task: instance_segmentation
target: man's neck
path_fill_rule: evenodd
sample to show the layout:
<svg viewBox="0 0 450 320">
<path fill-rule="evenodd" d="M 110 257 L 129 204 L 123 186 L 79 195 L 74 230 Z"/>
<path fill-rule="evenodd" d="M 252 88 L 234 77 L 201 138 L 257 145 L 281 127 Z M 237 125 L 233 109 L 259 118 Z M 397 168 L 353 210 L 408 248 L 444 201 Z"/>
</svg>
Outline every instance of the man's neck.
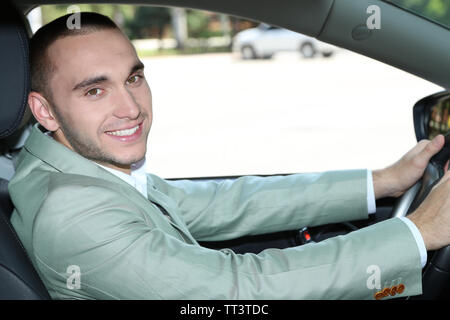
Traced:
<svg viewBox="0 0 450 320">
<path fill-rule="evenodd" d="M 125 166 L 119 166 L 109 163 L 102 162 L 98 161 L 92 161 L 105 168 L 106 168 L 121 172 L 125 174 L 130 175 L 134 174 L 134 172 L 145 172 L 146 161 L 145 157 L 140 160 L 130 165 Z"/>
<path fill-rule="evenodd" d="M 93 161 L 95 162 L 101 165 L 101 166 L 108 167 L 108 168 L 120 171 L 128 175 L 131 175 L 131 165 L 126 165 L 122 166 L 114 165 L 110 163 L 101 162 L 97 161 Z"/>
</svg>

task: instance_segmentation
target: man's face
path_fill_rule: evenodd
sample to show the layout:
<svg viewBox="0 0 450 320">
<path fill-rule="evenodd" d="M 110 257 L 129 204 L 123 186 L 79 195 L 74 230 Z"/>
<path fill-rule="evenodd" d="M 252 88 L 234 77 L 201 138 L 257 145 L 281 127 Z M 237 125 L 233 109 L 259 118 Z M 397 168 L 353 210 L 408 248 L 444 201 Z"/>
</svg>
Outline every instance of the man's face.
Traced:
<svg viewBox="0 0 450 320">
<path fill-rule="evenodd" d="M 57 40 L 48 48 L 48 57 L 56 68 L 49 81 L 52 94 L 51 108 L 60 128 L 54 132 L 54 138 L 83 156 L 106 166 L 128 172 L 130 164 L 139 161 L 145 156 L 147 139 L 152 121 L 152 101 L 151 92 L 143 73 L 143 66 L 129 40 L 120 31 L 109 29 L 82 35 L 65 37 Z"/>
</svg>

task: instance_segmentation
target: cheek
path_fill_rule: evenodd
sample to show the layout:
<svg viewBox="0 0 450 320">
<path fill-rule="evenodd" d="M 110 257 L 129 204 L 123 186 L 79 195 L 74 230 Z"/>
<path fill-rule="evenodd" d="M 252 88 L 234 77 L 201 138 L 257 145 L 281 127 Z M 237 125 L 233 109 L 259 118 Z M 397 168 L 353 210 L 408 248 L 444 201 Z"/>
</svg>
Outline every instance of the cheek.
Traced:
<svg viewBox="0 0 450 320">
<path fill-rule="evenodd" d="M 137 93 L 137 97 L 136 97 L 139 104 L 145 111 L 147 113 L 151 114 L 152 110 L 152 95 L 151 90 L 147 82 L 145 82 L 145 83 Z"/>
<path fill-rule="evenodd" d="M 82 107 L 80 107 L 76 110 L 79 111 L 71 115 L 73 121 L 69 124 L 75 125 L 76 123 L 76 128 L 79 132 L 79 134 L 86 135 L 90 136 L 90 137 L 95 139 L 105 131 L 103 129 L 106 117 L 102 113 L 94 112 L 95 108 L 89 108 L 89 111 Z M 99 109 L 97 105 L 96 107 L 97 111 Z"/>
</svg>

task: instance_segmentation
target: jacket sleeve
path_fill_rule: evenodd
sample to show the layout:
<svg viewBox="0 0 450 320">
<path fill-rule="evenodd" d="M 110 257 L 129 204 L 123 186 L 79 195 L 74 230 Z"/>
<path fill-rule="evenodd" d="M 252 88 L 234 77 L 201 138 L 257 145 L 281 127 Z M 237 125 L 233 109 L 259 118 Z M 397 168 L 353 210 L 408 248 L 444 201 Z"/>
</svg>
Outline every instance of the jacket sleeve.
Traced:
<svg viewBox="0 0 450 320">
<path fill-rule="evenodd" d="M 314 226 L 337 222 L 367 219 L 367 170 L 349 170 L 347 171 L 333 171 L 322 173 L 294 174 L 285 176 L 272 176 L 268 177 L 246 176 L 233 180 L 227 179 L 219 182 L 213 181 L 192 181 L 186 180 L 170 181 L 164 180 L 154 175 L 149 175 L 149 184 L 153 184 L 157 190 L 165 195 L 169 202 L 174 201 L 173 208 L 177 209 L 194 238 L 200 241 L 216 241 L 237 238 L 241 236 L 269 233 L 286 230 L 293 230 L 306 226 Z"/>
<path fill-rule="evenodd" d="M 368 284 L 370 266 L 378 266 L 381 285 L 398 281 L 405 285 L 405 289 L 401 296 L 421 294 L 421 271 L 419 254 L 414 239 L 406 225 L 398 219 L 389 220 L 352 233 L 319 243 L 285 249 L 268 249 L 258 254 L 236 254 L 227 249 L 218 251 L 186 243 L 157 226 L 133 205 L 124 205 L 124 197 L 115 190 L 86 185 L 59 187 L 50 191 L 35 221 L 32 238 L 32 257 L 38 270 L 53 298 L 60 299 L 78 298 L 83 299 L 373 299 L 375 291 Z M 78 287 L 72 285 L 74 265 L 78 271 Z"/>
</svg>

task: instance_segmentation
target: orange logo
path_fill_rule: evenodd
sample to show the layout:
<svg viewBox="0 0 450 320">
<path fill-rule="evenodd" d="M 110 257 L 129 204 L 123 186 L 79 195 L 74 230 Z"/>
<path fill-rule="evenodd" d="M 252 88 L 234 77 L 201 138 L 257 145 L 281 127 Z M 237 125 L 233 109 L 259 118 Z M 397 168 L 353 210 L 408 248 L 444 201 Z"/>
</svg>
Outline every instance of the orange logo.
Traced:
<svg viewBox="0 0 450 320">
<path fill-rule="evenodd" d="M 395 296 L 396 294 L 400 294 L 404 292 L 405 288 L 404 284 L 400 284 L 402 283 L 399 284 L 395 286 L 384 288 L 383 290 L 379 291 L 374 294 L 374 298 L 377 300 L 379 300 L 388 296 Z"/>
</svg>

